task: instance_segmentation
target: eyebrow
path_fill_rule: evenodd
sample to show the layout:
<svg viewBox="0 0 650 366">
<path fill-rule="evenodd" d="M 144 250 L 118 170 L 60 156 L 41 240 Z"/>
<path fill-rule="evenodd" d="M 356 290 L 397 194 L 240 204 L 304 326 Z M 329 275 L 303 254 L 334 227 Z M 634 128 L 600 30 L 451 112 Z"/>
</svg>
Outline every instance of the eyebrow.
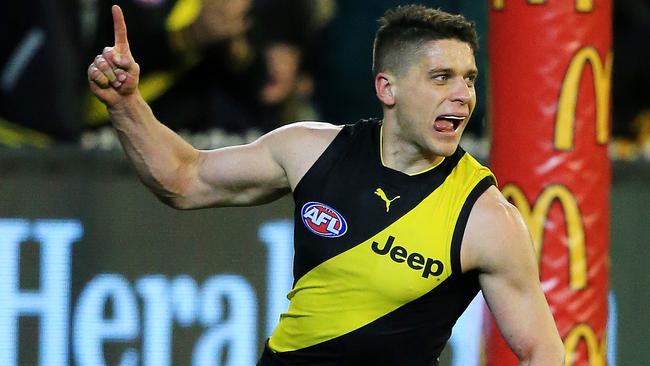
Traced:
<svg viewBox="0 0 650 366">
<path fill-rule="evenodd" d="M 445 74 L 454 74 L 456 73 L 454 69 L 450 68 L 434 68 L 428 71 L 429 75 L 433 75 L 442 73 Z M 466 74 L 466 76 L 478 76 L 478 70 L 476 69 L 470 69 Z"/>
</svg>

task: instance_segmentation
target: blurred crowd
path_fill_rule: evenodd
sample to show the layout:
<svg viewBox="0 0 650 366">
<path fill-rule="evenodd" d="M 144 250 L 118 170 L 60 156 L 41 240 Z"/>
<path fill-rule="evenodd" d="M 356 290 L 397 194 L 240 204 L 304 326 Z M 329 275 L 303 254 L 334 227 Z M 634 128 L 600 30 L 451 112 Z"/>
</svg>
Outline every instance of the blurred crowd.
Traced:
<svg viewBox="0 0 650 366">
<path fill-rule="evenodd" d="M 648 87 L 650 83 L 650 69 L 647 64 L 650 59 L 650 50 L 648 46 L 650 39 L 650 0 L 615 0 L 614 5 L 614 26 L 613 30 L 614 44 L 614 61 L 612 89 L 613 106 L 612 114 L 614 139 L 610 147 L 612 157 L 625 160 L 632 160 L 640 157 L 650 160 L 650 91 Z"/>
<path fill-rule="evenodd" d="M 80 143 L 85 146 L 110 142 L 106 108 L 88 93 L 85 77 L 86 66 L 104 47 L 114 45 L 110 4 L 117 3 L 124 10 L 132 52 L 143 70 L 139 89 L 160 120 L 176 131 L 194 135 L 218 129 L 222 134 L 244 134 L 251 130 L 267 131 L 290 119 L 315 118 L 309 102 L 313 91 L 312 73 L 314 40 L 334 14 L 335 1 L 331 0 L 72 0 L 63 1 L 33 0 L 11 4 L 12 10 L 1 15 L 0 30 L 3 66 L 0 113 L 3 143 L 41 146 L 53 143 Z"/>
<path fill-rule="evenodd" d="M 48 147 L 57 144 L 78 144 L 85 148 L 117 149 L 118 143 L 108 123 L 106 110 L 88 91 L 85 72 L 88 64 L 105 47 L 114 44 L 110 6 L 115 3 L 121 6 L 125 15 L 132 52 L 142 71 L 140 90 L 160 120 L 200 148 L 211 148 L 250 141 L 265 132 L 292 121 L 308 119 L 344 123 L 379 115 L 381 110 L 375 98 L 370 67 L 372 42 L 378 19 L 386 8 L 412 2 L 395 0 L 356 1 L 326 0 L 28 0 L 9 4 L 0 15 L 0 146 Z M 650 6 L 646 0 L 615 1 L 615 44 L 613 133 L 615 137 L 614 150 L 618 157 L 638 156 L 646 145 L 650 159 L 650 98 L 645 86 L 650 74 L 643 64 L 648 58 L 648 47 L 642 47 L 650 34 Z M 463 14 L 476 22 L 482 44 L 476 59 L 482 75 L 486 75 L 487 2 L 429 0 L 420 3 Z M 479 100 L 468 134 L 479 142 L 485 134 L 486 77 L 481 77 L 477 85 Z"/>
</svg>

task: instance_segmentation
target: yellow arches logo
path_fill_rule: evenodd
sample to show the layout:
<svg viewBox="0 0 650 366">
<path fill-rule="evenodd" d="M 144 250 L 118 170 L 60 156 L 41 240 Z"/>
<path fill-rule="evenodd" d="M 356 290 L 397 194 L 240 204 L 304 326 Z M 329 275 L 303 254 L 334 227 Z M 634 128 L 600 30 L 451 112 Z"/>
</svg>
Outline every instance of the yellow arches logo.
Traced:
<svg viewBox="0 0 650 366">
<path fill-rule="evenodd" d="M 587 354 L 590 366 L 606 366 L 606 350 L 607 346 L 606 341 L 607 336 L 603 335 L 601 343 L 599 342 L 595 333 L 589 325 L 585 324 L 577 324 L 567 335 L 564 340 L 565 350 L 565 365 L 570 366 L 575 364 L 575 357 L 579 345 L 581 341 L 584 341 L 587 350 Z"/>
<path fill-rule="evenodd" d="M 569 254 L 569 272 L 570 288 L 574 290 L 584 289 L 587 285 L 587 263 L 584 227 L 581 214 L 576 199 L 566 186 L 556 184 L 546 187 L 532 206 L 521 189 L 513 184 L 507 184 L 502 190 L 503 195 L 512 202 L 520 211 L 530 230 L 537 253 L 537 257 L 541 259 L 545 225 L 551 207 L 554 201 L 558 201 L 563 209 L 566 222 L 566 228 L 568 239 L 567 243 Z"/>
<path fill-rule="evenodd" d="M 592 71 L 596 103 L 596 139 L 599 144 L 607 144 L 609 136 L 608 125 L 611 78 L 613 59 L 612 52 L 608 53 L 604 65 L 597 51 L 592 47 L 584 47 L 577 52 L 570 63 L 563 82 L 559 100 L 555 128 L 554 145 L 557 150 L 570 150 L 574 144 L 576 109 L 580 85 L 586 64 L 590 63 Z"/>
<path fill-rule="evenodd" d="M 579 12 L 583 12 L 585 13 L 593 11 L 593 0 L 575 0 L 575 10 Z M 493 9 L 500 10 L 504 9 L 505 5 L 505 0 L 493 0 Z M 527 0 L 527 3 L 531 5 L 543 5 L 548 1 L 544 0 Z"/>
</svg>

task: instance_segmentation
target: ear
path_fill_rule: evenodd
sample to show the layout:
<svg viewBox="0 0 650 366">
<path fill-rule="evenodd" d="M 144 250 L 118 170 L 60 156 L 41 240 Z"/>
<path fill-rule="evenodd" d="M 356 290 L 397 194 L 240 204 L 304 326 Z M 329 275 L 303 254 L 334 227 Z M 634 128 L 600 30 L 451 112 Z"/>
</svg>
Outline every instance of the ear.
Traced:
<svg viewBox="0 0 650 366">
<path fill-rule="evenodd" d="M 395 104 L 394 85 L 393 83 L 394 79 L 392 76 L 386 73 L 378 73 L 375 77 L 375 84 L 376 94 L 378 98 L 381 102 L 387 106 L 391 107 Z"/>
</svg>

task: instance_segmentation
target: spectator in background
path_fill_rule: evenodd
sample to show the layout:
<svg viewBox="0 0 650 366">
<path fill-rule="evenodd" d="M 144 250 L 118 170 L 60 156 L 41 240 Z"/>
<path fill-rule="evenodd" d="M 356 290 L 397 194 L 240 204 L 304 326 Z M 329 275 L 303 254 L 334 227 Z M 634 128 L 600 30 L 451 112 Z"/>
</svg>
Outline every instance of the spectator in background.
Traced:
<svg viewBox="0 0 650 366">
<path fill-rule="evenodd" d="M 76 3 L 72 1 L 29 0 L 7 2 L 0 13 L 0 145 L 11 146 L 28 146 L 47 147 L 55 140 L 75 143 L 81 130 L 81 108 L 80 101 L 86 90 L 84 76 L 77 71 L 81 68 L 77 21 L 71 14 L 76 14 Z"/>
<path fill-rule="evenodd" d="M 269 81 L 262 90 L 262 100 L 266 103 L 272 105 L 283 104 L 275 120 L 284 123 L 291 121 L 318 118 L 317 112 L 313 108 L 311 101 L 314 85 L 314 74 L 317 70 L 317 64 L 323 57 L 327 58 L 317 46 L 317 41 L 321 37 L 323 29 L 334 17 L 336 12 L 336 0 L 257 0 L 256 5 L 258 22 L 256 29 L 263 30 L 266 42 L 265 55 L 269 76 Z M 277 121 L 275 125 L 271 125 L 265 131 L 278 127 Z"/>
</svg>

